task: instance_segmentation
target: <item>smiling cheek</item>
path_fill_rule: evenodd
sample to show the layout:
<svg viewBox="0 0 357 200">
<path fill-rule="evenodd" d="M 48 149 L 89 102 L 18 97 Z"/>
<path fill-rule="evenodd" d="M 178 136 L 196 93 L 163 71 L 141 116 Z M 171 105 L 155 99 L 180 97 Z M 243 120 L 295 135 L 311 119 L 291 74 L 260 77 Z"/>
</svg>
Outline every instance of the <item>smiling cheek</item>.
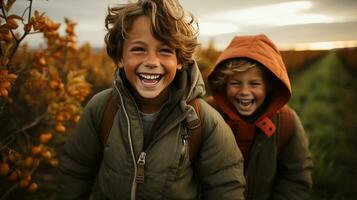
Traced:
<svg viewBox="0 0 357 200">
<path fill-rule="evenodd" d="M 256 102 L 257 102 L 257 105 L 258 107 L 263 104 L 266 98 L 266 94 L 265 89 L 262 89 L 262 90 L 254 92 L 253 94 L 254 94 Z"/>
<path fill-rule="evenodd" d="M 231 100 L 235 99 L 236 95 L 237 95 L 239 90 L 233 87 L 231 87 L 227 86 L 226 89 L 226 95 L 229 100 Z"/>
</svg>

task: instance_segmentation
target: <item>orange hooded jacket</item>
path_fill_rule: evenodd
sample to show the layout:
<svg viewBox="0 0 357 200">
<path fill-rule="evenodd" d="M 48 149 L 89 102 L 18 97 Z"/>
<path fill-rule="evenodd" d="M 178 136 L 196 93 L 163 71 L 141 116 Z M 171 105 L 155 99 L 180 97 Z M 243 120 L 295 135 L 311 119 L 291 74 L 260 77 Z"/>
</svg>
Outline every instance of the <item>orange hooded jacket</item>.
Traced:
<svg viewBox="0 0 357 200">
<path fill-rule="evenodd" d="M 291 116 L 292 134 L 284 148 L 280 151 L 278 143 L 280 138 L 275 124 L 279 124 L 276 119 L 277 113 L 287 107 L 287 103 L 291 96 L 291 87 L 287 72 L 279 52 L 275 45 L 264 35 L 259 35 L 255 36 L 247 36 L 235 37 L 226 49 L 222 52 L 217 61 L 208 78 L 208 82 L 211 87 L 211 92 L 213 93 L 214 101 L 206 100 L 218 109 L 232 129 L 237 143 L 245 159 L 244 163 L 245 167 L 244 172 L 247 185 L 245 192 L 245 196 L 247 200 L 269 200 L 304 199 L 308 196 L 312 186 L 312 181 L 311 177 L 312 165 L 311 155 L 308 148 L 308 140 L 302 125 L 298 116 L 292 109 Z M 254 114 L 254 118 L 249 118 L 249 123 L 239 116 L 235 108 L 225 97 L 225 90 L 214 88 L 212 82 L 221 66 L 222 61 L 232 58 L 238 58 L 240 57 L 249 58 L 258 61 L 270 71 L 273 78 L 271 91 L 267 94 L 268 100 L 264 103 L 265 109 Z"/>
</svg>

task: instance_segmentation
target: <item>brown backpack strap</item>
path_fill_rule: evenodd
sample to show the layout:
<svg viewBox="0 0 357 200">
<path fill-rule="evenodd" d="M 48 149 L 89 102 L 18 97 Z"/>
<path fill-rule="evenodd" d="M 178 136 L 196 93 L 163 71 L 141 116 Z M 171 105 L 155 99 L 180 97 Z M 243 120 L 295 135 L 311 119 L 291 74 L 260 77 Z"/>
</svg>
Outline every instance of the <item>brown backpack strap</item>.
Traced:
<svg viewBox="0 0 357 200">
<path fill-rule="evenodd" d="M 112 127 L 113 121 L 116 113 L 118 109 L 117 103 L 116 103 L 114 98 L 112 94 L 110 93 L 106 103 L 106 107 L 103 114 L 100 128 L 101 126 L 100 138 L 103 145 L 105 145 L 106 142 L 109 135 L 110 131 Z"/>
<path fill-rule="evenodd" d="M 198 99 L 195 99 L 191 101 L 190 100 L 189 105 L 193 106 L 198 116 L 198 119 L 188 124 L 189 135 L 188 139 L 189 151 L 189 156 L 192 163 L 195 160 L 198 153 L 199 152 L 202 140 L 202 128 L 201 126 L 202 118 L 200 110 L 200 105 Z M 107 100 L 105 111 L 104 111 L 101 123 L 101 131 L 100 135 L 101 141 L 103 145 L 105 144 L 109 135 L 115 115 L 118 109 L 118 107 L 112 95 L 110 94 L 109 98 Z"/>
<path fill-rule="evenodd" d="M 294 132 L 294 124 L 293 120 L 292 111 L 290 107 L 286 105 L 279 111 L 278 115 L 279 125 L 278 147 L 278 154 L 284 146 L 288 143 Z"/>
<path fill-rule="evenodd" d="M 188 128 L 189 134 L 188 139 L 189 151 L 189 155 L 191 163 L 193 163 L 195 160 L 200 149 L 201 144 L 202 140 L 202 119 L 203 119 L 201 114 L 199 100 L 197 99 L 195 99 L 191 101 L 190 100 L 189 105 L 193 106 L 198 116 L 198 120 L 196 120 L 188 124 Z"/>
</svg>

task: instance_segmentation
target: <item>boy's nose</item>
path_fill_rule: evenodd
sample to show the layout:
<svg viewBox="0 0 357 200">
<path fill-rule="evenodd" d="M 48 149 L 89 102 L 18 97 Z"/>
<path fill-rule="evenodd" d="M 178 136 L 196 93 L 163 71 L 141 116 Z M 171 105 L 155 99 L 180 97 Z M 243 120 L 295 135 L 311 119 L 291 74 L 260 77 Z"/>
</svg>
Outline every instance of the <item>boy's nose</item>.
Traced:
<svg viewBox="0 0 357 200">
<path fill-rule="evenodd" d="M 160 62 L 157 56 L 153 53 L 149 53 L 144 62 L 144 65 L 147 67 L 152 67 L 150 68 L 156 67 L 160 65 Z"/>
<path fill-rule="evenodd" d="M 249 90 L 248 86 L 244 85 L 241 87 L 241 89 L 240 93 L 243 94 L 249 94 Z"/>
</svg>

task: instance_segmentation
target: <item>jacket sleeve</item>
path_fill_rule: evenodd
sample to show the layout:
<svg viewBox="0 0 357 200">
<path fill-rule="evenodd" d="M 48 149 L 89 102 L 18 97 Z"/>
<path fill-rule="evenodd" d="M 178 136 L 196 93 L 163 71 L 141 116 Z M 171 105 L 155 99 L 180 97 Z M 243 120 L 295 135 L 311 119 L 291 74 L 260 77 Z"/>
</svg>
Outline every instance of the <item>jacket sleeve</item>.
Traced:
<svg viewBox="0 0 357 200">
<path fill-rule="evenodd" d="M 230 199 L 245 199 L 243 194 L 245 187 L 245 181 L 243 171 L 243 158 L 241 153 L 236 144 L 235 139 L 231 130 L 219 113 L 205 102 L 202 101 L 201 106 L 201 110 L 203 117 L 203 139 L 200 151 L 198 155 L 196 164 L 198 173 L 201 183 L 201 187 L 202 191 L 201 196 L 203 200 Z"/>
<path fill-rule="evenodd" d="M 293 110 L 292 114 L 294 121 L 294 133 L 289 141 L 283 148 L 278 156 L 278 164 L 276 184 L 274 185 L 273 192 L 271 199 L 276 200 L 280 200 L 293 199 L 300 200 L 305 199 L 308 197 L 312 187 L 312 179 L 311 175 L 312 171 L 312 161 L 310 153 L 308 146 L 308 140 L 301 122 L 297 115 Z"/>
<path fill-rule="evenodd" d="M 63 154 L 61 155 L 60 176 L 60 186 L 59 199 L 89 199 L 91 189 L 101 161 L 102 155 L 102 145 L 99 136 L 99 129 L 101 117 L 105 108 L 105 99 L 104 97 L 106 92 L 101 92 L 93 97 L 88 103 L 81 115 L 81 119 L 67 140 L 65 145 Z"/>
</svg>

